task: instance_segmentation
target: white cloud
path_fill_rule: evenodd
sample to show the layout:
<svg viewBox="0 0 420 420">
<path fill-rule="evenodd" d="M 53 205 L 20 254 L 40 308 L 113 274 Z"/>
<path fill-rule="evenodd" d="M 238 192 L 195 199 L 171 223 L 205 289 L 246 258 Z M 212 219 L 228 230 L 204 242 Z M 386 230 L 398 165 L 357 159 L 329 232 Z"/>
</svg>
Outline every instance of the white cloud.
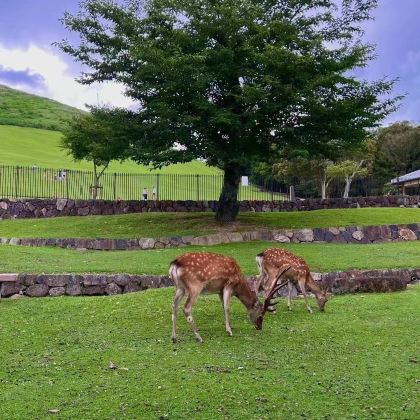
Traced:
<svg viewBox="0 0 420 420">
<path fill-rule="evenodd" d="M 45 79 L 45 86 L 30 87 L 26 84 L 12 83 L 6 83 L 11 87 L 47 97 L 69 105 L 84 109 L 86 104 L 92 105 L 105 104 L 122 107 L 133 107 L 133 101 L 122 94 L 122 86 L 115 83 L 104 83 L 87 86 L 79 84 L 75 80 L 76 75 L 70 73 L 69 65 L 60 57 L 58 52 L 47 47 L 32 45 L 24 49 L 16 48 L 8 48 L 0 44 L 0 63 L 5 69 L 19 71 L 25 71 L 30 74 L 39 74 Z"/>
</svg>

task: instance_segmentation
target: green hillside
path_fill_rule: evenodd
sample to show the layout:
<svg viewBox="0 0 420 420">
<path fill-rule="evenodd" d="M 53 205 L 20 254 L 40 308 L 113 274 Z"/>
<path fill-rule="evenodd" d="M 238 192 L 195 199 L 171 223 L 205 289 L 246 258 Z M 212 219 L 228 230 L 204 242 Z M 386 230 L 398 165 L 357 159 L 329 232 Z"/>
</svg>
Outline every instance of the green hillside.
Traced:
<svg viewBox="0 0 420 420">
<path fill-rule="evenodd" d="M 53 100 L 30 94 L 0 85 L 0 125 L 10 125 L 24 127 L 40 128 L 59 131 L 63 129 L 67 121 L 71 119 L 73 115 L 83 112 L 75 108 L 65 105 Z"/>
<path fill-rule="evenodd" d="M 86 161 L 76 162 L 60 147 L 60 138 L 62 134 L 56 131 L 10 126 L 4 125 L 0 125 L 0 165 L 31 166 L 35 164 L 39 167 L 46 168 L 61 168 L 81 170 L 92 170 L 92 164 Z M 159 173 L 184 174 L 213 174 L 220 173 L 217 169 L 208 167 L 204 163 L 197 161 L 186 164 L 181 164 L 173 165 L 163 168 Z M 131 161 L 122 163 L 116 162 L 111 163 L 108 172 L 139 173 L 150 173 L 146 167 L 137 164 Z"/>
</svg>

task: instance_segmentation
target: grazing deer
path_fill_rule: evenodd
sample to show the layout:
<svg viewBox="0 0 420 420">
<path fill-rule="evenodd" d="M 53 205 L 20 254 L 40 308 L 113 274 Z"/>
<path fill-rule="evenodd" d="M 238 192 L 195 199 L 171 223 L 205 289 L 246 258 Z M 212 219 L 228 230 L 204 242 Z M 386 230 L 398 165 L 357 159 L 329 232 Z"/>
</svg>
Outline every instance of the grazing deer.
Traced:
<svg viewBox="0 0 420 420">
<path fill-rule="evenodd" d="M 291 302 L 292 284 L 298 284 L 303 294 L 306 306 L 309 312 L 313 312 L 307 300 L 306 290 L 309 289 L 315 294 L 320 311 L 323 311 L 328 298 L 331 294 L 321 288 L 314 280 L 309 270 L 308 266 L 303 259 L 284 249 L 272 248 L 265 251 L 257 255 L 256 259 L 259 271 L 255 289 L 257 294 L 261 287 L 267 296 L 274 284 L 278 283 L 280 278 L 283 277 L 285 281 L 281 286 L 288 284 L 288 309 L 291 310 Z M 283 267 L 290 267 L 287 272 L 283 271 Z"/>
<path fill-rule="evenodd" d="M 278 290 L 276 284 L 272 284 L 272 289 L 267 291 L 267 295 L 264 303 L 259 302 L 257 293 L 253 290 L 241 272 L 240 268 L 234 259 L 223 255 L 206 252 L 190 252 L 182 255 L 170 263 L 169 274 L 176 286 L 176 292 L 173 305 L 172 320 L 173 325 L 172 332 L 172 341 L 176 343 L 176 326 L 178 307 L 185 294 L 188 295 L 184 310 L 185 315 L 198 342 L 203 342 L 192 316 L 192 308 L 199 295 L 203 292 L 218 293 L 224 309 L 225 328 L 228 335 L 233 336 L 229 318 L 229 308 L 231 296 L 236 296 L 247 309 L 250 319 L 256 329 L 261 330 L 264 316 L 266 311 L 270 311 L 273 304 L 272 297 Z M 282 270 L 282 274 L 289 268 L 285 266 Z"/>
</svg>

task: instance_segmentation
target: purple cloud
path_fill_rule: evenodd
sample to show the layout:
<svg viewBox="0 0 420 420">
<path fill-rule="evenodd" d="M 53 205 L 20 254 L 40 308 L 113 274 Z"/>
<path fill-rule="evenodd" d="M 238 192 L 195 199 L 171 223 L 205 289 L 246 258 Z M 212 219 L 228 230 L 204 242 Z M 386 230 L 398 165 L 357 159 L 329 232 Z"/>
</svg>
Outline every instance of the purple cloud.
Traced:
<svg viewBox="0 0 420 420">
<path fill-rule="evenodd" d="M 24 85 L 31 88 L 41 88 L 45 86 L 45 80 L 43 76 L 39 74 L 35 74 L 30 72 L 30 70 L 24 70 L 24 71 L 8 69 L 0 65 L 0 82 L 12 85 Z"/>
</svg>

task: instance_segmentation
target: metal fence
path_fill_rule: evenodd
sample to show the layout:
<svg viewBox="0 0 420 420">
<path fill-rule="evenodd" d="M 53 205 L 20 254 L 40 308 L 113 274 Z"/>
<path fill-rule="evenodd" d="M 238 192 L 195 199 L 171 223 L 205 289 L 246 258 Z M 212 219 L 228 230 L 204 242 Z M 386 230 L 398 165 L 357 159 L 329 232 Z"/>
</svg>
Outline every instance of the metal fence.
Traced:
<svg viewBox="0 0 420 420">
<path fill-rule="evenodd" d="M 93 171 L 85 171 L 62 169 L 47 169 L 35 167 L 28 167 L 0 165 L 0 197 L 7 198 L 57 198 L 80 199 L 129 200 L 143 200 L 143 191 L 147 190 L 147 200 L 218 200 L 222 188 L 223 180 L 223 174 L 209 175 L 158 174 L 150 173 L 141 174 L 105 172 L 102 176 L 97 187 L 95 187 L 95 179 Z M 304 179 L 297 176 L 286 181 L 276 180 L 269 180 L 257 177 L 243 177 L 239 188 L 238 197 L 239 201 L 250 200 L 288 200 L 292 184 L 295 197 L 300 198 L 321 198 L 321 187 L 320 182 L 310 178 L 306 174 Z M 371 196 L 398 193 L 398 186 L 391 186 L 388 181 L 377 177 L 369 177 L 352 181 L 349 197 Z M 329 185 L 327 192 L 327 197 L 338 198 L 343 196 L 344 186 L 344 181 L 334 180 Z"/>
<path fill-rule="evenodd" d="M 223 182 L 223 174 L 209 175 L 157 174 L 104 173 L 101 177 L 98 186 L 95 187 L 94 172 L 63 169 L 47 169 L 35 167 L 0 166 L 0 197 L 7 198 L 56 198 L 79 199 L 130 200 L 138 200 L 143 199 L 143 192 L 147 191 L 147 200 L 218 200 Z M 252 180 L 243 179 L 239 189 L 238 200 L 284 200 L 288 198 L 288 189 L 286 185 L 281 183 L 272 181 Z"/>
</svg>

